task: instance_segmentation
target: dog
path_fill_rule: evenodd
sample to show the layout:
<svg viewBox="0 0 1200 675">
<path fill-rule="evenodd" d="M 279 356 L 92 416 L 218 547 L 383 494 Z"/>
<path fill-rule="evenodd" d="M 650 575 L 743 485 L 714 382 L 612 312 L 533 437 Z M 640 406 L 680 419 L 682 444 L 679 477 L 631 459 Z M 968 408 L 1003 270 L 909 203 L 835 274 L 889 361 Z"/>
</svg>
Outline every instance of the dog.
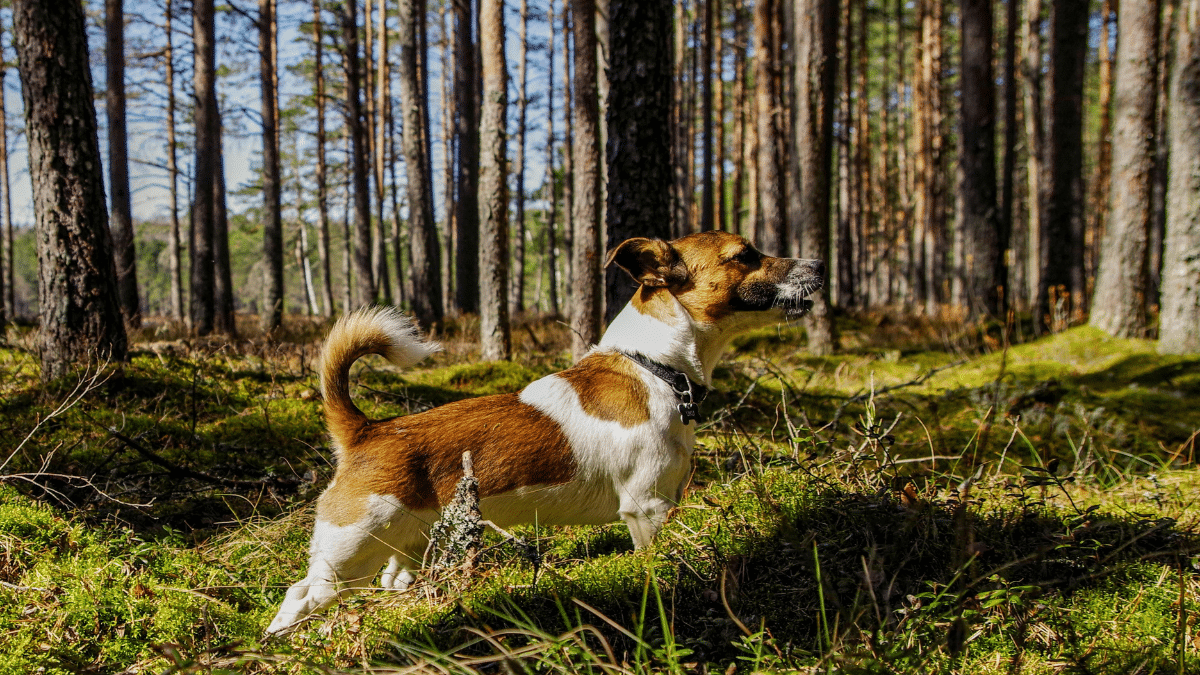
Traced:
<svg viewBox="0 0 1200 675">
<path fill-rule="evenodd" d="M 630 238 L 610 252 L 605 263 L 626 270 L 640 286 L 595 347 L 572 368 L 539 379 L 518 392 L 457 401 L 418 414 L 377 421 L 368 419 L 350 400 L 349 366 L 367 354 L 380 354 L 401 368 L 412 365 L 440 349 L 422 339 L 411 321 L 390 308 L 368 308 L 347 315 L 331 329 L 324 346 L 321 369 L 324 410 L 337 461 L 334 479 L 317 501 L 307 577 L 291 586 L 267 633 L 281 634 L 343 596 L 371 583 L 386 563 L 380 584 L 386 588 L 407 589 L 427 545 L 428 532 L 463 474 L 461 454 L 472 452 L 483 517 L 501 527 L 530 522 L 553 525 L 601 524 L 623 519 L 637 549 L 649 545 L 682 495 L 690 476 L 698 407 L 711 384 L 714 367 L 734 337 L 746 330 L 802 316 L 812 305 L 804 298 L 823 287 L 825 266 L 818 260 L 777 258 L 762 254 L 739 235 L 709 231 L 670 241 Z"/>
</svg>

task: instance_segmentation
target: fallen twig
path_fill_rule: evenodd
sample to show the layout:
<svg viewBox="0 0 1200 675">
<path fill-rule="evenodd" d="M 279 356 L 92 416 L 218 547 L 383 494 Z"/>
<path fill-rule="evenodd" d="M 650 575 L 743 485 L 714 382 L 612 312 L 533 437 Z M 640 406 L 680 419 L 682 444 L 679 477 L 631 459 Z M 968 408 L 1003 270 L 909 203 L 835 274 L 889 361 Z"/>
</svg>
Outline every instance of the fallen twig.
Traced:
<svg viewBox="0 0 1200 675">
<path fill-rule="evenodd" d="M 158 454 L 146 448 L 138 442 L 113 428 L 109 426 L 107 430 L 110 435 L 123 443 L 147 460 L 167 470 L 169 474 L 175 477 L 191 478 L 209 483 L 225 485 L 236 487 L 258 487 L 297 484 L 299 480 L 282 477 L 276 477 L 253 480 L 226 478 L 186 468 L 169 461 Z"/>
</svg>

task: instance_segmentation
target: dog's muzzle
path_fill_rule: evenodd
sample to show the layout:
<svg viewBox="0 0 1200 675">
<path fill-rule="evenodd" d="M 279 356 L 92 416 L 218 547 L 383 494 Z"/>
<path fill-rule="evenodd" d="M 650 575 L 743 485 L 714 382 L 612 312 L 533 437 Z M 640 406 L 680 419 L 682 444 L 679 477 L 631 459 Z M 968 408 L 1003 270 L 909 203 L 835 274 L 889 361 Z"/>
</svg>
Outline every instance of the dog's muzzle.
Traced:
<svg viewBox="0 0 1200 675">
<path fill-rule="evenodd" d="M 815 259 L 798 259 L 778 287 L 777 305 L 783 309 L 786 317 L 790 319 L 799 318 L 811 310 L 814 303 L 806 298 L 821 289 L 825 282 L 825 266 L 823 261 Z"/>
</svg>

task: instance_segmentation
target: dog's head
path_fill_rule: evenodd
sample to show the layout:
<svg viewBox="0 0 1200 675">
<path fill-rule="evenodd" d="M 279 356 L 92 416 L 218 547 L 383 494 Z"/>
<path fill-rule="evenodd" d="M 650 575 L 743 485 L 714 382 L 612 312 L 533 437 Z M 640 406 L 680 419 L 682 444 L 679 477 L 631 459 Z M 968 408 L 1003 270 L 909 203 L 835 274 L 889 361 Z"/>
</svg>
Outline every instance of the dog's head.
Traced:
<svg viewBox="0 0 1200 675">
<path fill-rule="evenodd" d="M 696 322 L 708 325 L 730 322 L 745 326 L 801 317 L 813 304 L 804 298 L 823 287 L 825 271 L 823 261 L 772 257 L 761 253 L 742 237 L 727 232 L 711 231 L 686 236 L 670 242 L 644 238 L 628 239 L 609 253 L 606 265 L 614 264 L 627 271 L 640 286 L 633 300 L 639 311 L 652 314 L 670 310 L 662 304 L 674 297 Z"/>
</svg>

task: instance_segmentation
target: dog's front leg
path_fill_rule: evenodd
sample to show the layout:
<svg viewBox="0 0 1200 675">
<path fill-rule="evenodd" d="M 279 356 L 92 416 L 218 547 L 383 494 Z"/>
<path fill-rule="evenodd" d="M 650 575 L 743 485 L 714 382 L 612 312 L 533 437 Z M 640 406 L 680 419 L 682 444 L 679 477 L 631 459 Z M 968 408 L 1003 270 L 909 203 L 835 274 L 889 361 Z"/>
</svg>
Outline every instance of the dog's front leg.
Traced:
<svg viewBox="0 0 1200 675">
<path fill-rule="evenodd" d="M 665 523 L 669 510 L 675 506 L 674 502 L 654 493 L 639 495 L 628 495 L 622 498 L 619 513 L 629 530 L 636 549 L 648 547 Z"/>
</svg>

